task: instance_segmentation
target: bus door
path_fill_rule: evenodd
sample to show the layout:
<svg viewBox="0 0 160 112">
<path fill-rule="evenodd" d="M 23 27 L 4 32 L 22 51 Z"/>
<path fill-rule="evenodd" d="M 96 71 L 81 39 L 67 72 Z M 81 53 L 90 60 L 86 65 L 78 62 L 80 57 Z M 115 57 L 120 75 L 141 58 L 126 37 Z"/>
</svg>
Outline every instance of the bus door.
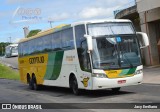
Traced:
<svg viewBox="0 0 160 112">
<path fill-rule="evenodd" d="M 87 46 L 87 42 L 85 39 L 84 41 L 82 41 L 81 45 L 81 49 L 80 53 L 81 51 L 79 58 L 80 65 L 81 69 L 81 73 L 83 78 L 81 82 L 82 82 L 84 87 L 88 89 L 91 89 L 92 87 L 92 81 L 91 72 L 92 74 L 91 69 L 91 65 L 89 53 L 86 51 L 88 51 L 87 49 L 88 47 Z"/>
<path fill-rule="evenodd" d="M 91 69 L 90 57 L 88 52 L 87 51 L 87 42 L 85 37 L 83 36 L 86 34 L 85 27 L 84 25 L 77 25 L 79 26 L 75 26 L 75 37 L 76 39 L 77 53 L 79 61 L 79 65 L 77 66 L 80 66 L 80 69 L 78 69 L 78 74 L 79 76 L 77 77 L 80 77 L 80 83 L 82 84 L 80 84 L 82 88 L 91 89 L 92 87 Z"/>
</svg>

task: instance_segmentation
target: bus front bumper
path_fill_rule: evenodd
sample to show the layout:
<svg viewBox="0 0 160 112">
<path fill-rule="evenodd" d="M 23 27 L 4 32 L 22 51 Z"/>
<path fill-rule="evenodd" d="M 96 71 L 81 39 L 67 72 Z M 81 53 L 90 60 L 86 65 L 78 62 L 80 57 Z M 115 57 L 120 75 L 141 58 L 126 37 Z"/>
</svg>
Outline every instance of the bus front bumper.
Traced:
<svg viewBox="0 0 160 112">
<path fill-rule="evenodd" d="M 126 86 L 135 85 L 141 84 L 141 83 L 143 79 L 143 74 L 141 73 L 142 74 L 138 74 L 131 77 L 119 78 L 110 79 L 108 78 L 99 78 L 93 77 L 93 85 L 92 90 L 104 89 L 111 88 L 122 87 Z"/>
</svg>

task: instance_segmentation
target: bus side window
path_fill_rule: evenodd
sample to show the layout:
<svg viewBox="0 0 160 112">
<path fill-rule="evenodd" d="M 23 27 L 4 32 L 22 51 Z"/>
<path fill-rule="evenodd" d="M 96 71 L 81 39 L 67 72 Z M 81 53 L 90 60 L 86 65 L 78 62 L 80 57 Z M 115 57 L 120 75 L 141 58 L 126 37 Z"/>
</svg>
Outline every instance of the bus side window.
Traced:
<svg viewBox="0 0 160 112">
<path fill-rule="evenodd" d="M 38 42 L 36 49 L 37 47 L 36 51 L 37 49 L 37 53 L 38 53 L 42 52 L 43 48 L 43 42 L 42 38 L 40 38 L 37 40 L 37 44 Z"/>
<path fill-rule="evenodd" d="M 43 46 L 42 50 L 43 49 L 42 51 L 44 52 L 47 52 L 51 50 L 51 48 L 52 44 L 50 40 L 51 40 L 51 35 L 47 35 L 43 37 L 42 36 Z"/>
<path fill-rule="evenodd" d="M 73 29 L 71 28 L 67 29 L 66 29 L 61 32 L 62 46 L 62 48 L 67 50 L 68 49 L 73 49 L 74 48 L 73 39 Z"/>
<path fill-rule="evenodd" d="M 21 45 L 20 43 L 18 46 L 18 53 L 20 58 L 22 55 L 21 48 L 22 50 Z"/>
<path fill-rule="evenodd" d="M 24 42 L 23 45 L 23 56 L 29 55 L 28 54 L 28 42 Z"/>
<path fill-rule="evenodd" d="M 28 41 L 28 46 L 29 50 L 28 48 L 28 52 L 29 56 L 31 53 L 32 55 L 35 49 L 35 40 L 31 40 L 33 41 Z"/>
<path fill-rule="evenodd" d="M 53 32 L 51 41 L 52 45 L 52 50 L 54 51 L 61 50 L 62 42 L 61 41 L 60 32 L 55 32 L 57 33 L 54 33 Z"/>
</svg>

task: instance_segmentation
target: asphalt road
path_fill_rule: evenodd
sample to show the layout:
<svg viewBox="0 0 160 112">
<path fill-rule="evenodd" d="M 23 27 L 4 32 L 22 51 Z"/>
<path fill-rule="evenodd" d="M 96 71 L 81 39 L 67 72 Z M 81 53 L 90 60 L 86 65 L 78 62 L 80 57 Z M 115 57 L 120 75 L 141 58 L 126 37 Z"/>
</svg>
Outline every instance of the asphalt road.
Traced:
<svg viewBox="0 0 160 112">
<path fill-rule="evenodd" d="M 74 96 L 70 90 L 70 89 L 65 88 L 51 87 L 44 87 L 39 91 L 30 90 L 27 85 L 20 83 L 22 82 L 17 81 L 4 79 L 0 79 L 0 103 L 159 103 L 160 101 L 160 85 L 158 84 L 142 84 L 137 86 L 123 87 L 119 93 L 114 93 L 110 90 L 87 91 L 83 91 L 80 96 Z M 100 111 L 96 109 L 88 109 L 86 110 L 78 110 L 81 111 Z M 125 110 L 122 112 L 130 112 L 129 110 Z M 152 112 L 158 112 L 158 110 L 152 110 Z M 149 111 L 147 110 L 140 110 L 144 112 Z M 107 112 L 112 112 L 112 110 L 107 110 Z M 134 110 L 131 112 L 135 112 L 138 110 Z M 67 111 L 65 110 L 59 110 L 62 111 Z M 104 111 L 105 112 L 105 110 L 101 110 L 102 112 Z M 38 110 L 36 111 L 40 111 L 42 110 Z"/>
<path fill-rule="evenodd" d="M 13 68 L 18 69 L 18 57 L 4 58 L 6 57 L 0 57 L 0 62 L 12 67 Z"/>
</svg>

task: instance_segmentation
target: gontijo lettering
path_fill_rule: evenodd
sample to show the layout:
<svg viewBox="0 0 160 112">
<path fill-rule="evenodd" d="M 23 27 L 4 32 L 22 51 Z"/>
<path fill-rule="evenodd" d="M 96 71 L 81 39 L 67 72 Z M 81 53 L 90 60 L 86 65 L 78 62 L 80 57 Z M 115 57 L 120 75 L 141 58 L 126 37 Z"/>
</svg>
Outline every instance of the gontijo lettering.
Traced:
<svg viewBox="0 0 160 112">
<path fill-rule="evenodd" d="M 37 57 L 29 58 L 29 63 L 31 64 L 44 63 L 44 56 L 40 56 L 42 57 Z"/>
</svg>

